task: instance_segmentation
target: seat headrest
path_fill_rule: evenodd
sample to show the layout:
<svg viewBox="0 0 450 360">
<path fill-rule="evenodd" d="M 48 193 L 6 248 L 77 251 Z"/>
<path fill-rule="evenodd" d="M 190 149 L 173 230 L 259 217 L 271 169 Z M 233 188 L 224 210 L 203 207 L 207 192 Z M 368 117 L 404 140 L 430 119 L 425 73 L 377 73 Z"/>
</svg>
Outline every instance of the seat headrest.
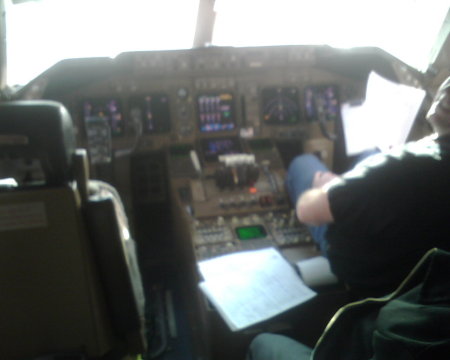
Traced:
<svg viewBox="0 0 450 360">
<path fill-rule="evenodd" d="M 13 177 L 19 185 L 62 185 L 73 178 L 72 169 L 72 160 L 76 145 L 72 121 L 69 112 L 62 104 L 54 101 L 38 100 L 13 101 L 0 104 L 0 178 Z"/>
</svg>

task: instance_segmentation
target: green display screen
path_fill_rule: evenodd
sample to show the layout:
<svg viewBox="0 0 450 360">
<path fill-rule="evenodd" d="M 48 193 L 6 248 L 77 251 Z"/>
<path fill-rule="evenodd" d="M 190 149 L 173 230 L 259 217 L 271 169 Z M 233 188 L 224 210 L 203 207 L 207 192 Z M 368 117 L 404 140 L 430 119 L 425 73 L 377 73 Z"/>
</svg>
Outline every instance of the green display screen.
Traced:
<svg viewBox="0 0 450 360">
<path fill-rule="evenodd" d="M 235 229 L 237 235 L 240 240 L 248 240 L 255 239 L 264 238 L 268 235 L 265 229 L 262 225 L 255 225 L 253 226 L 249 226 L 239 227 Z"/>
</svg>

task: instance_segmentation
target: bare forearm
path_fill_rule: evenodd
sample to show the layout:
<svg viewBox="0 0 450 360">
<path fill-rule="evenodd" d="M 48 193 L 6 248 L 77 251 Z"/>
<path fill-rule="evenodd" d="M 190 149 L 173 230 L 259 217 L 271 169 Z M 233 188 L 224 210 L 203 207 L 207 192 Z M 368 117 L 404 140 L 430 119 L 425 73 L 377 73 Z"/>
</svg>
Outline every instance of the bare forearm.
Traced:
<svg viewBox="0 0 450 360">
<path fill-rule="evenodd" d="M 322 188 L 314 188 L 304 192 L 297 202 L 296 210 L 299 220 L 303 223 L 311 225 L 319 225 L 332 222 L 334 220 L 330 209 L 327 192 Z"/>
<path fill-rule="evenodd" d="M 300 221 L 306 224 L 315 225 L 319 225 L 329 223 L 334 221 L 330 208 L 327 191 L 329 186 L 333 180 L 340 176 L 330 172 L 317 172 L 314 176 L 311 189 L 303 193 L 297 201 L 296 208 L 297 215 Z"/>
</svg>

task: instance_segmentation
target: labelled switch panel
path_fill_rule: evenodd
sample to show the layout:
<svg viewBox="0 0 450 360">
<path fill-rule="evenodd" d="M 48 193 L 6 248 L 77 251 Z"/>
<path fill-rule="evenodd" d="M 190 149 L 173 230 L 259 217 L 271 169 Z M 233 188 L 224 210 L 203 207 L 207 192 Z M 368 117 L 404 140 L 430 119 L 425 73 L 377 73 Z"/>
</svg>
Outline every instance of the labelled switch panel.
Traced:
<svg viewBox="0 0 450 360">
<path fill-rule="evenodd" d="M 193 243 L 198 260 L 207 259 L 213 257 L 244 250 L 254 250 L 267 247 L 286 247 L 312 244 L 312 238 L 306 226 L 297 221 L 294 211 L 279 211 L 259 214 L 256 213 L 244 216 L 218 217 L 193 221 L 192 225 Z"/>
</svg>

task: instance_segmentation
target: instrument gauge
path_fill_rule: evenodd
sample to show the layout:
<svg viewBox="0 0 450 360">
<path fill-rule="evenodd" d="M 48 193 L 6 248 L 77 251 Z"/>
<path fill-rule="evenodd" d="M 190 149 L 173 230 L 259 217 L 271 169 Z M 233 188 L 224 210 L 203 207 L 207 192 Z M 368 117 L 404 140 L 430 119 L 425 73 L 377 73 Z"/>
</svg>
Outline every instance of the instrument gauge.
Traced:
<svg viewBox="0 0 450 360">
<path fill-rule="evenodd" d="M 262 106 L 263 120 L 266 124 L 281 125 L 297 124 L 300 120 L 298 100 L 298 91 L 296 88 L 286 87 L 272 87 L 263 89 L 261 94 L 262 100 Z"/>
</svg>

